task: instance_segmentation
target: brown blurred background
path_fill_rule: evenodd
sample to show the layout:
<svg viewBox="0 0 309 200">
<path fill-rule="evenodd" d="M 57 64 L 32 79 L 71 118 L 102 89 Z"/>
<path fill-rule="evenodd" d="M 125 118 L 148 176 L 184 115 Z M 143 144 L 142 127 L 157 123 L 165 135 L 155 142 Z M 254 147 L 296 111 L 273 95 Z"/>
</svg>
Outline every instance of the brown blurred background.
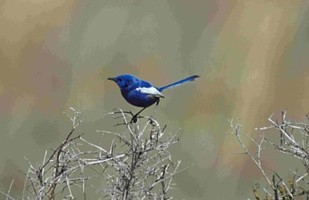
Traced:
<svg viewBox="0 0 309 200">
<path fill-rule="evenodd" d="M 63 114 L 71 106 L 82 111 L 84 122 L 81 130 L 94 139 L 97 129 L 114 130 L 104 113 L 116 107 L 134 111 L 138 111 L 121 99 L 119 89 L 105 78 L 123 73 L 134 74 L 159 86 L 193 74 L 202 75 L 198 81 L 166 92 L 166 98 L 161 102 L 157 112 L 157 119 L 168 126 L 168 131 L 173 132 L 180 130 L 181 143 L 174 149 L 176 158 L 183 160 L 183 167 L 190 167 L 176 177 L 177 188 L 175 191 L 176 199 L 200 200 L 205 199 L 246 199 L 252 195 L 251 187 L 255 180 L 262 180 L 260 174 L 245 156 L 241 154 L 241 150 L 231 134 L 227 120 L 232 118 L 241 120 L 245 131 L 254 134 L 253 128 L 267 124 L 266 118 L 271 114 L 286 109 L 291 119 L 302 119 L 309 109 L 309 0 L 173 0 L 167 1 L 132 0 L 0 0 L 0 128 L 1 132 L 0 149 L 0 189 L 5 192 L 15 177 L 13 192 L 19 193 L 22 189 L 23 177 L 21 171 L 26 171 L 27 165 L 26 157 L 35 163 L 39 163 L 43 157 L 45 149 L 49 149 L 59 143 L 69 129 L 70 123 Z M 267 168 L 272 169 L 276 164 L 269 159 Z M 152 113 L 152 107 L 145 112 Z"/>
</svg>

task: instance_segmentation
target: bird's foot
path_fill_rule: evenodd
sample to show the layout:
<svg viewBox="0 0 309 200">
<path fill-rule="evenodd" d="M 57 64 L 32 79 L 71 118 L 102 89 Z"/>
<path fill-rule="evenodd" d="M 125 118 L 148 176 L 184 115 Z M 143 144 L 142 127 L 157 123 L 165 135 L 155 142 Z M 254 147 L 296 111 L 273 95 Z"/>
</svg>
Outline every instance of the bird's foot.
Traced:
<svg viewBox="0 0 309 200">
<path fill-rule="evenodd" d="M 146 118 L 146 117 L 139 115 L 139 113 L 138 113 L 134 115 L 133 114 L 130 122 L 131 123 L 137 123 L 138 119 L 142 118 Z"/>
<path fill-rule="evenodd" d="M 154 126 L 156 125 L 156 121 L 153 115 L 151 115 L 148 119 L 151 125 Z"/>
<path fill-rule="evenodd" d="M 138 116 L 137 115 L 133 115 L 133 117 L 131 119 L 130 123 L 136 123 L 138 119 Z"/>
</svg>

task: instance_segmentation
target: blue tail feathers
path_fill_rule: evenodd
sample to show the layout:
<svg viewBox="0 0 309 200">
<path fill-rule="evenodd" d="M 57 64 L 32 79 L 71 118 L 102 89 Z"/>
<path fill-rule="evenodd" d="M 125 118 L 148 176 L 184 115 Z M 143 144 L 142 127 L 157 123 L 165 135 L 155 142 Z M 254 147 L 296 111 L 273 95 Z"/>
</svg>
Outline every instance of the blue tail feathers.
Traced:
<svg viewBox="0 0 309 200">
<path fill-rule="evenodd" d="M 162 87 L 157 88 L 160 90 L 158 91 L 162 91 L 166 89 L 178 86 L 188 82 L 193 81 L 201 76 L 196 75 L 192 75 L 192 76 L 182 79 L 178 81 Z"/>
</svg>

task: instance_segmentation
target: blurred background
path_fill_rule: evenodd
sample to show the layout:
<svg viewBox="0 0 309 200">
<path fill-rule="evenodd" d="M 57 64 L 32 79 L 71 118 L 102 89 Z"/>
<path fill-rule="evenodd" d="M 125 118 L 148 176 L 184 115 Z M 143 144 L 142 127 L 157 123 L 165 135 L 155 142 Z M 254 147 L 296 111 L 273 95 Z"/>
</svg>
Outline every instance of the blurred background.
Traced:
<svg viewBox="0 0 309 200">
<path fill-rule="evenodd" d="M 162 100 L 157 110 L 156 118 L 163 124 L 167 124 L 167 130 L 174 133 L 179 132 L 181 141 L 173 150 L 175 158 L 183 160 L 182 166 L 189 168 L 175 178 L 177 186 L 175 192 L 176 199 L 200 200 L 205 199 L 246 199 L 252 196 L 252 186 L 255 181 L 262 180 L 260 173 L 242 152 L 239 145 L 231 134 L 228 119 L 239 119 L 243 125 L 243 131 L 252 135 L 256 134 L 253 128 L 267 125 L 267 116 L 287 109 L 289 117 L 295 120 L 303 119 L 309 108 L 309 0 L 195 0 L 191 1 L 183 0 L 158 1 L 144 0 L 90 0 L 1 0 L 0 5 L 0 126 L 1 133 L 0 146 L 0 191 L 7 191 L 12 179 L 16 179 L 12 191 L 18 193 L 23 189 L 24 173 L 28 165 L 25 156 L 35 164 L 41 163 L 45 149 L 50 149 L 59 143 L 65 136 L 71 125 L 63 113 L 71 106 L 82 111 L 84 120 L 80 132 L 85 132 L 88 138 L 96 138 L 96 129 L 114 131 L 113 121 L 106 119 L 105 113 L 117 107 L 135 112 L 139 110 L 126 103 L 121 97 L 117 86 L 105 78 L 124 73 L 130 73 L 160 86 L 196 73 L 202 77 L 197 81 L 165 92 L 166 98 Z M 277 167 L 271 155 L 266 156 L 267 168 L 271 170 Z M 150 115 L 154 108 L 150 108 L 144 113 Z"/>
</svg>

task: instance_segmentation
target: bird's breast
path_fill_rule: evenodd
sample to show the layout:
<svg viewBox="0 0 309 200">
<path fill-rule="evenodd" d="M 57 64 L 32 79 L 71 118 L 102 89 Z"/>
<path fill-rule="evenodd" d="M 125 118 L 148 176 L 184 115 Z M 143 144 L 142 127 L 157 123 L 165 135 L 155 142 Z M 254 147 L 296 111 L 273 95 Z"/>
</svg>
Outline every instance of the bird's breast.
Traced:
<svg viewBox="0 0 309 200">
<path fill-rule="evenodd" d="M 122 95 L 126 100 L 129 103 L 135 106 L 140 107 L 148 107 L 155 103 L 158 99 L 157 98 L 150 95 L 145 94 L 135 89 L 134 90 L 128 91 L 123 90 L 121 91 Z"/>
</svg>

